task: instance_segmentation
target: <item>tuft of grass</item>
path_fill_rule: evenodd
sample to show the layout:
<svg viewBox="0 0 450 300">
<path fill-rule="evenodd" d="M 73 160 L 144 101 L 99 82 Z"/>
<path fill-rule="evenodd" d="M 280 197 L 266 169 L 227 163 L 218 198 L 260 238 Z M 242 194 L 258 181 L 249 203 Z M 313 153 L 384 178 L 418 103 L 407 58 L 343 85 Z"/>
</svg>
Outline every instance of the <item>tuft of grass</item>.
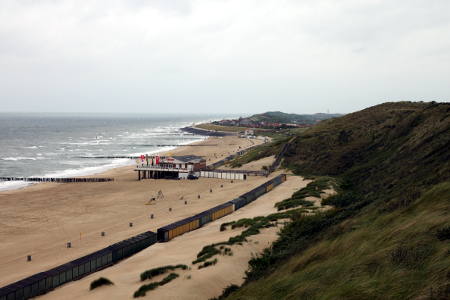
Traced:
<svg viewBox="0 0 450 300">
<path fill-rule="evenodd" d="M 225 247 L 222 253 L 223 255 L 228 256 L 233 256 L 233 252 L 232 252 L 231 248 Z"/>
<path fill-rule="evenodd" d="M 198 269 L 200 269 L 208 267 L 216 264 L 218 260 L 216 259 L 215 259 L 211 261 L 206 261 L 202 264 L 198 266 Z"/>
<path fill-rule="evenodd" d="M 160 287 L 161 286 L 164 285 L 177 278 L 178 276 L 179 278 L 179 275 L 175 273 L 170 273 L 169 275 L 164 278 L 163 279 L 163 280 L 159 282 Z"/>
<path fill-rule="evenodd" d="M 391 261 L 393 264 L 409 268 L 418 268 L 422 266 L 427 258 L 429 258 L 433 253 L 433 249 L 431 244 L 425 243 L 415 243 L 417 244 L 402 243 L 395 248 L 390 254 Z"/>
<path fill-rule="evenodd" d="M 206 261 L 208 259 L 216 255 L 221 253 L 221 250 L 217 249 L 216 246 L 224 245 L 226 243 L 220 243 L 216 244 L 212 244 L 204 247 L 203 248 L 197 255 L 197 259 L 192 262 L 192 264 L 195 264 Z"/>
<path fill-rule="evenodd" d="M 155 289 L 160 286 L 164 285 L 175 279 L 179 277 L 179 275 L 175 273 L 170 273 L 170 274 L 158 282 L 154 282 L 149 284 L 142 285 L 133 295 L 134 298 L 143 297 L 145 296 L 147 292 Z"/>
<path fill-rule="evenodd" d="M 176 269 L 180 269 L 185 270 L 189 267 L 183 264 L 179 264 L 174 266 L 171 265 L 155 268 L 148 270 L 140 274 L 140 280 L 143 281 L 148 279 L 152 279 L 153 277 L 169 272 L 167 271 L 172 271 Z"/>
<path fill-rule="evenodd" d="M 296 192 L 289 198 L 275 204 L 275 206 L 279 211 L 288 209 L 300 206 L 307 207 L 312 207 L 313 203 L 304 199 L 307 197 L 315 197 L 320 198 L 322 191 L 329 188 L 337 189 L 337 185 L 336 180 L 330 177 L 323 176 L 317 178 L 311 182 L 305 187 Z"/>
<path fill-rule="evenodd" d="M 348 206 L 352 204 L 353 203 L 357 203 L 361 197 L 356 193 L 352 191 L 346 191 L 331 196 L 321 201 L 322 205 L 330 205 L 339 208 L 343 208 Z"/>
<path fill-rule="evenodd" d="M 219 297 L 210 298 L 209 300 L 222 300 L 229 296 L 232 293 L 238 290 L 239 288 L 239 286 L 234 284 L 231 284 L 224 289 L 222 293 Z"/>
<path fill-rule="evenodd" d="M 90 286 L 90 290 L 92 290 L 101 286 L 108 285 L 113 285 L 113 281 L 112 283 L 109 279 L 102 277 L 99 278 L 91 282 Z"/>
<path fill-rule="evenodd" d="M 242 243 L 247 241 L 247 237 L 259 234 L 261 229 L 276 226 L 275 222 L 280 219 L 290 219 L 294 216 L 301 214 L 304 210 L 299 209 L 276 213 L 264 217 L 260 216 L 253 218 L 245 218 L 234 221 L 221 224 L 220 231 L 225 231 L 228 227 L 235 228 L 243 227 L 247 228 L 238 235 L 230 238 L 225 242 L 221 242 L 205 246 L 203 248 L 197 255 L 197 259 L 191 263 L 195 264 L 203 262 L 212 257 L 219 254 L 231 256 L 233 255 L 230 248 L 224 247 L 227 245 L 231 246 L 237 244 L 242 246 Z"/>
<path fill-rule="evenodd" d="M 450 238 L 450 225 L 448 225 L 442 228 L 437 230 L 436 236 L 440 241 L 449 240 Z"/>
</svg>

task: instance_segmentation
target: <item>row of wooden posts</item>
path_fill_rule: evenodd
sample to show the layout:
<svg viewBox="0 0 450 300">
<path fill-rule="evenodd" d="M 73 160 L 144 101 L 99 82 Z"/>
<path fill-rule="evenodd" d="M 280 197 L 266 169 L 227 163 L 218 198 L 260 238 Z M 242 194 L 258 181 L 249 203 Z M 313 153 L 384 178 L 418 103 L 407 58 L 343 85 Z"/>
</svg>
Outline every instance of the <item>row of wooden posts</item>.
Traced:
<svg viewBox="0 0 450 300">
<path fill-rule="evenodd" d="M 114 178 L 81 178 L 69 177 L 65 178 L 43 177 L 0 177 L 0 181 L 16 181 L 37 182 L 54 182 L 63 183 L 84 182 L 107 182 L 114 181 Z"/>
</svg>

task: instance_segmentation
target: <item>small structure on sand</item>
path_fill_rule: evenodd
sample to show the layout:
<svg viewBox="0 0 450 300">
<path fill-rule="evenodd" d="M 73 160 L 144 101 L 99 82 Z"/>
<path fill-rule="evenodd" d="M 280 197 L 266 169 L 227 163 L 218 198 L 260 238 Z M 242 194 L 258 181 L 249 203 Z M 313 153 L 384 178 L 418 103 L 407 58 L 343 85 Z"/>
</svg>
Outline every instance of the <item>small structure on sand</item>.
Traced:
<svg viewBox="0 0 450 300">
<path fill-rule="evenodd" d="M 148 156 L 141 156 L 141 157 L 135 170 L 138 174 L 138 180 L 150 178 L 154 179 L 167 178 L 188 179 L 189 175 L 193 176 L 196 173 L 206 168 L 206 160 L 202 157 L 193 155 L 175 156 Z"/>
<path fill-rule="evenodd" d="M 151 205 L 156 203 L 156 200 L 163 200 L 165 198 L 163 193 L 162 190 L 159 190 L 156 196 L 152 196 L 146 204 L 147 205 Z"/>
</svg>

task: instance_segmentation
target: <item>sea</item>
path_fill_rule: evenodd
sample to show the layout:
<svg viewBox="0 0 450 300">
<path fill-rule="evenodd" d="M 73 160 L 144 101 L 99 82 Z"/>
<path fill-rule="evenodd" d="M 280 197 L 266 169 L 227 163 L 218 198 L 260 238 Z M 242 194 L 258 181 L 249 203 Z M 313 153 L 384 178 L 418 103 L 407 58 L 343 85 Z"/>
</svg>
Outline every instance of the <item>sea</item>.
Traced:
<svg viewBox="0 0 450 300">
<path fill-rule="evenodd" d="M 64 114 L 48 113 L 44 114 L 30 113 L 0 113 L 0 177 L 71 177 L 96 174 L 113 168 L 134 164 L 135 160 L 124 158 L 101 158 L 107 156 L 136 156 L 144 154 L 155 154 L 173 149 L 178 145 L 188 144 L 205 139 L 206 137 L 183 132 L 180 128 L 195 124 L 224 118 L 230 116 L 206 115 L 141 114 Z M 0 181 L 0 191 L 21 188 L 32 183 L 22 181 Z"/>
</svg>

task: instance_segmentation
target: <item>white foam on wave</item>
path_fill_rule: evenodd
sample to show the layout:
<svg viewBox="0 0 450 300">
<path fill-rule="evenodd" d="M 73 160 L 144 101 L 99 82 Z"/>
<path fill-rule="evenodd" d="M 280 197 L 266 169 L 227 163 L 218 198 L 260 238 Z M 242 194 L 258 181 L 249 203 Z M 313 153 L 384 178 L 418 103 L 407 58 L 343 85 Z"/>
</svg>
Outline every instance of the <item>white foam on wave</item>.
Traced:
<svg viewBox="0 0 450 300">
<path fill-rule="evenodd" d="M 144 154 L 150 154 L 148 155 L 156 154 L 164 152 L 172 151 L 173 150 L 180 146 L 187 145 L 197 142 L 202 141 L 207 139 L 209 137 L 203 136 L 199 138 L 197 138 L 194 140 L 190 140 L 181 142 L 176 145 L 178 146 L 170 146 L 162 147 L 158 149 L 154 150 L 145 151 L 138 153 L 133 153 L 127 155 L 134 156 L 138 156 Z M 135 148 L 137 147 L 132 147 Z"/>
<path fill-rule="evenodd" d="M 32 185 L 34 183 L 29 182 L 19 181 L 0 181 L 0 191 L 12 190 L 19 189 Z"/>
<path fill-rule="evenodd" d="M 35 145 L 31 146 L 26 146 L 22 148 L 27 149 L 33 149 L 44 148 L 45 146 L 38 145 L 40 146 L 38 146 Z"/>
<path fill-rule="evenodd" d="M 84 176 L 98 174 L 119 167 L 136 164 L 134 160 L 126 159 L 115 159 L 108 163 L 103 165 L 87 167 L 67 169 L 46 174 L 42 177 L 67 177 Z M 180 135 L 181 140 L 184 134 L 179 128 L 190 125 L 186 123 L 187 124 L 177 124 L 180 126 L 163 126 L 147 130 L 143 133 L 137 133 L 123 132 L 127 135 L 126 138 L 139 138 L 148 138 L 154 136 Z M 10 181 L 8 182 L 0 182 L 0 191 L 24 188 L 25 187 L 36 183 L 17 181 Z M 72 145 L 103 145 L 107 144 L 113 139 L 105 140 L 107 139 L 91 140 L 88 138 L 80 138 L 81 140 L 85 140 L 85 142 L 69 142 L 61 143 L 59 144 Z M 147 151 L 142 151 L 138 153 L 132 153 L 127 155 L 134 156 L 138 156 L 142 154 L 154 154 L 171 151 L 177 148 L 177 146 L 166 146 L 158 149 L 154 149 Z M 14 161 L 23 160 L 30 160 L 45 159 L 42 154 L 37 157 L 7 157 L 1 159 Z M 177 142 L 178 147 L 200 141 L 208 138 L 204 136 L 197 137 L 195 138 Z M 55 153 L 50 153 L 48 152 L 43 154 L 47 156 L 58 155 Z M 65 146 L 59 149 L 65 151 Z M 44 146 L 37 146 L 40 148 Z"/>
<path fill-rule="evenodd" d="M 62 142 L 58 144 L 65 145 L 73 145 L 80 146 L 105 145 L 109 145 L 113 143 L 109 142 L 112 140 L 92 140 L 94 141 L 84 142 Z"/>
<path fill-rule="evenodd" d="M 31 157 L 5 157 L 7 158 L 2 158 L 2 160 L 8 161 L 12 161 L 29 160 L 36 160 L 39 158 Z"/>
<path fill-rule="evenodd" d="M 103 165 L 97 166 L 79 168 L 67 169 L 46 174 L 42 177 L 68 177 L 83 176 L 92 175 L 104 172 L 108 170 L 123 166 L 132 165 L 134 164 L 134 161 L 127 159 L 114 159 L 111 163 Z"/>
</svg>

